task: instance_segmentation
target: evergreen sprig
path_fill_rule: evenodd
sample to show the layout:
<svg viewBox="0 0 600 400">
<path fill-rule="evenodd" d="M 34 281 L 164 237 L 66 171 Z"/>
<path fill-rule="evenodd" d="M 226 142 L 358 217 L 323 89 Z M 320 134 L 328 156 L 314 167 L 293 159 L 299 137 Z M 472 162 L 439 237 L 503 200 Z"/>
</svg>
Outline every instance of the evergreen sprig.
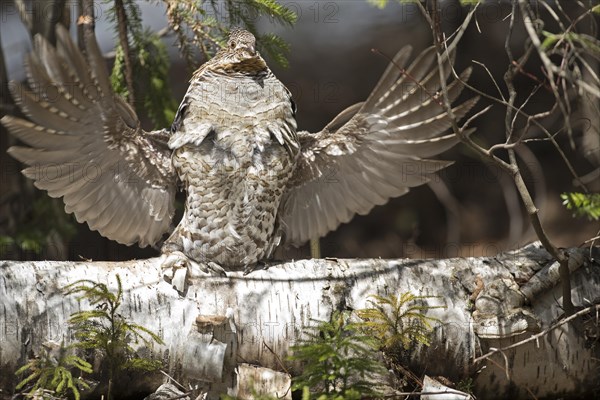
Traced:
<svg viewBox="0 0 600 400">
<path fill-rule="evenodd" d="M 373 382 L 385 372 L 385 366 L 372 354 L 378 343 L 371 336 L 364 334 L 355 323 L 350 322 L 350 312 L 334 312 L 330 321 L 321 322 L 315 327 L 309 328 L 308 337 L 297 345 L 292 347 L 293 355 L 289 358 L 303 363 L 303 371 L 301 375 L 294 378 L 293 389 L 306 391 L 310 387 L 311 397 L 321 400 L 344 399 L 360 399 L 367 396 L 374 397 L 380 395 Z"/>
<path fill-rule="evenodd" d="M 574 212 L 574 216 L 581 217 L 586 217 L 590 220 L 600 220 L 600 193 L 587 194 L 583 193 L 571 192 L 573 193 L 564 193 L 560 195 L 566 208 Z"/>
<path fill-rule="evenodd" d="M 123 370 L 153 371 L 161 367 L 160 361 L 139 357 L 131 345 L 132 341 L 137 343 L 141 340 L 146 346 L 150 346 L 154 343 L 164 344 L 160 337 L 148 329 L 140 325 L 129 322 L 118 310 L 122 303 L 123 293 L 121 279 L 117 274 L 117 293 L 112 293 L 106 285 L 89 280 L 79 280 L 66 287 L 66 294 L 82 294 L 79 298 L 88 300 L 95 309 L 78 312 L 71 315 L 69 321 L 77 341 L 73 346 L 84 349 L 93 349 L 99 351 L 103 356 L 108 367 L 109 383 L 109 396 L 114 377 Z"/>
<path fill-rule="evenodd" d="M 384 351 L 397 349 L 400 345 L 406 350 L 415 342 L 426 345 L 430 344 L 429 335 L 432 328 L 431 323 L 439 321 L 434 318 L 425 315 L 425 311 L 436 308 L 443 308 L 443 306 L 430 306 L 419 303 L 430 296 L 417 296 L 407 291 L 399 296 L 394 295 L 384 296 L 375 295 L 369 296 L 375 301 L 369 300 L 372 307 L 359 310 L 355 313 L 364 321 L 360 325 L 367 333 L 371 334 L 380 341 Z"/>
<path fill-rule="evenodd" d="M 177 109 L 177 105 L 169 85 L 168 76 L 170 64 L 166 48 L 158 35 L 146 29 L 141 34 L 134 31 L 132 47 L 133 51 L 132 63 L 135 76 L 134 87 L 137 101 L 135 107 L 137 112 L 147 114 L 155 128 L 169 126 L 173 120 Z M 127 98 L 129 90 L 126 83 L 125 64 L 125 56 L 122 46 L 118 45 L 116 49 L 115 61 L 111 76 L 111 83 L 115 92 Z"/>
<path fill-rule="evenodd" d="M 110 8 L 109 13 L 110 18 L 117 30 L 126 28 L 129 55 L 126 55 L 120 42 L 116 47 L 115 59 L 111 76 L 111 84 L 115 92 L 126 98 L 131 99 L 127 82 L 126 65 L 125 56 L 129 57 L 135 79 L 133 79 L 132 86 L 136 99 L 134 107 L 138 115 L 148 115 L 155 128 L 164 128 L 172 123 L 177 107 L 168 79 L 170 62 L 166 48 L 159 35 L 143 27 L 139 6 L 134 0 L 123 0 L 123 10 L 126 16 L 127 27 L 118 26 L 115 7 Z"/>
<path fill-rule="evenodd" d="M 28 360 L 30 361 L 16 371 L 16 375 L 23 375 L 28 372 L 30 374 L 18 383 L 15 390 L 20 390 L 26 387 L 30 388 L 27 395 L 33 398 L 47 398 L 55 395 L 63 398 L 70 391 L 75 399 L 79 400 L 80 396 L 79 389 L 89 389 L 89 385 L 80 378 L 73 378 L 72 371 L 76 370 L 87 373 L 92 373 L 92 365 L 81 358 L 71 353 L 68 348 L 61 344 L 53 349 L 43 348 L 41 355 L 34 359 Z M 41 397 L 35 397 L 41 394 Z"/>
<path fill-rule="evenodd" d="M 273 34 L 259 35 L 256 28 L 257 21 L 262 18 L 267 18 L 273 23 L 290 26 L 294 24 L 297 18 L 296 14 L 289 8 L 274 0 L 231 0 L 219 1 L 213 0 L 202 2 L 195 0 L 180 0 L 175 2 L 168 0 L 164 0 L 167 7 L 167 16 L 170 28 L 176 33 L 180 51 L 191 70 L 196 69 L 202 60 L 196 55 L 198 49 L 205 60 L 210 58 L 217 50 L 225 45 L 228 33 L 232 27 L 240 26 L 246 28 L 257 37 L 258 49 L 263 52 L 281 66 L 287 66 L 286 54 L 290 50 L 285 42 Z"/>
</svg>

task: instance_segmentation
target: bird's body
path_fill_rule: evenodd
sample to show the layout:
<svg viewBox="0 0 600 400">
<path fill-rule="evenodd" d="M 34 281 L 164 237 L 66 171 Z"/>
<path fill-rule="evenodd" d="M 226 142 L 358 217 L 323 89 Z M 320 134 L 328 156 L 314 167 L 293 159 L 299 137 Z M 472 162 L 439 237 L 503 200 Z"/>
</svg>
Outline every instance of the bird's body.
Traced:
<svg viewBox="0 0 600 400">
<path fill-rule="evenodd" d="M 297 159 L 299 150 L 293 106 L 289 93 L 283 84 L 270 71 L 258 53 L 251 51 L 241 55 L 245 62 L 233 63 L 218 55 L 194 74 L 175 121 L 169 145 L 173 152 L 173 164 L 187 194 L 183 218 L 163 246 L 163 252 L 180 251 L 196 261 L 213 261 L 228 269 L 250 265 L 270 256 L 279 243 L 276 221 L 278 206 Z"/>
<path fill-rule="evenodd" d="M 1 122 L 13 134 L 31 147 L 11 147 L 10 154 L 30 166 L 22 172 L 53 197 L 63 197 L 66 210 L 104 235 L 125 244 L 138 243 L 142 246 L 159 242 L 169 229 L 174 212 L 174 194 L 180 181 L 186 193 L 184 216 L 161 247 L 168 264 L 180 256 L 200 263 L 215 263 L 228 270 L 243 268 L 270 257 L 276 247 L 284 242 L 295 246 L 324 235 L 358 214 L 367 214 L 373 207 L 428 181 L 434 173 L 450 163 L 429 158 L 451 147 L 459 141 L 455 134 L 440 135 L 453 124 L 446 111 L 432 94 L 439 90 L 441 82 L 435 49 L 427 49 L 403 72 L 411 50 L 407 46 L 398 53 L 367 100 L 347 108 L 319 133 L 297 132 L 294 106 L 289 90 L 274 76 L 255 48 L 255 36 L 244 30 L 233 30 L 227 46 L 195 72 L 170 130 L 147 132 L 141 129 L 135 112 L 112 91 L 104 62 L 92 32 L 85 30 L 87 59 L 81 54 L 63 27 L 57 26 L 57 49 L 38 36 L 35 43 L 37 52 L 28 57 L 30 85 L 69 85 L 73 92 L 59 91 L 59 100 L 52 104 L 34 98 L 31 93 L 15 84 L 13 95 L 23 111 L 34 123 L 6 115 Z M 447 82 L 447 98 L 454 101 L 463 89 L 459 80 Z M 477 101 L 476 97 L 453 108 L 453 114 L 461 119 Z M 94 180 L 84 179 L 88 161 L 105 174 Z M 52 167 L 62 171 L 55 179 L 46 180 L 35 171 Z M 453 56 L 450 52 L 443 60 L 447 79 Z M 118 163 L 120 176 L 106 175 Z M 468 79 L 470 69 L 461 74 L 462 81 Z M 91 84 L 96 91 L 85 90 Z"/>
</svg>

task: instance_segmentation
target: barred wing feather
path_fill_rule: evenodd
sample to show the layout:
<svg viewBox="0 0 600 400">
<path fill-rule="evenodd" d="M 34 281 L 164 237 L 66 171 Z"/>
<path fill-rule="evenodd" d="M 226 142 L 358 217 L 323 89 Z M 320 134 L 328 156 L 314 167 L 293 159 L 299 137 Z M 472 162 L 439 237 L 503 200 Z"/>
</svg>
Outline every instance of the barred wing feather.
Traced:
<svg viewBox="0 0 600 400">
<path fill-rule="evenodd" d="M 142 247 L 155 243 L 169 230 L 174 211 L 174 196 L 176 188 L 176 178 L 167 144 L 169 134 L 167 130 L 148 132 L 143 130 L 135 113 L 127 103 L 114 94 L 110 86 L 108 71 L 92 32 L 85 34 L 86 59 L 74 44 L 65 28 L 57 25 L 57 48 L 50 46 L 40 35 L 34 39 L 34 51 L 26 59 L 29 88 L 13 82 L 12 94 L 20 109 L 31 121 L 9 116 L 3 117 L 0 121 L 10 133 L 27 145 L 10 147 L 9 153 L 28 166 L 22 173 L 34 181 L 35 186 L 48 192 L 51 197 L 63 197 L 66 212 L 74 213 L 79 222 L 87 222 L 90 228 L 109 238 L 128 245 L 138 242 Z"/>
<path fill-rule="evenodd" d="M 427 48 L 404 70 L 411 51 L 408 46 L 399 51 L 366 101 L 349 107 L 318 133 L 299 132 L 302 149 L 297 167 L 289 183 L 287 192 L 280 209 L 280 221 L 287 243 L 297 246 L 312 238 L 323 236 L 349 220 L 356 214 L 366 215 L 374 206 L 383 204 L 391 198 L 405 194 L 411 188 L 428 182 L 435 173 L 452 163 L 430 158 L 454 146 L 459 140 L 454 134 L 443 134 L 453 125 L 438 97 L 441 83 L 435 48 Z M 453 107 L 454 114 L 461 119 L 474 106 L 479 98 L 473 98 Z M 459 80 L 449 80 L 447 88 L 450 101 L 456 100 L 464 87 Z M 452 54 L 444 60 L 447 81 L 454 58 Z M 460 75 L 462 81 L 467 80 L 471 72 L 469 68 Z"/>
</svg>

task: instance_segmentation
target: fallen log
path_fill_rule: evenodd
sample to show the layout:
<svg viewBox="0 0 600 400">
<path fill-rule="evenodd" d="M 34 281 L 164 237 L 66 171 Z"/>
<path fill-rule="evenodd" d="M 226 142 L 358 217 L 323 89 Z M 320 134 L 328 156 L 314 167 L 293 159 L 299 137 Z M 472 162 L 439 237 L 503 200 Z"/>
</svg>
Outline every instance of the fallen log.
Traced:
<svg viewBox="0 0 600 400">
<path fill-rule="evenodd" d="M 537 242 L 521 249 L 489 257 L 434 260 L 356 260 L 334 259 L 303 260 L 274 264 L 246 275 L 234 271 L 225 276 L 196 275 L 177 285 L 182 291 L 173 288 L 179 272 L 167 273 L 170 283 L 166 281 L 158 258 L 120 262 L 0 261 L 0 394 L 11 394 L 18 380 L 13 373 L 47 341 L 71 341 L 67 320 L 72 313 L 86 309 L 86 302 L 64 294 L 63 287 L 81 279 L 90 279 L 116 288 L 116 275 L 121 276 L 124 292 L 123 315 L 158 334 L 165 343 L 144 350 L 163 360 L 167 372 L 181 382 L 191 383 L 209 393 L 208 398 L 218 398 L 219 393 L 250 394 L 249 381 L 261 392 L 290 397 L 287 374 L 297 373 L 299 366 L 286 360 L 291 347 L 315 321 L 328 320 L 333 310 L 365 308 L 370 295 L 410 292 L 425 296 L 429 306 L 444 306 L 427 310 L 427 315 L 439 319 L 432 333 L 430 346 L 415 346 L 409 351 L 407 359 L 413 369 L 433 376 L 442 375 L 456 382 L 472 376 L 474 393 L 479 397 L 512 398 L 550 397 L 590 393 L 598 382 L 598 346 L 592 346 L 598 327 L 595 313 L 580 316 L 567 323 L 557 324 L 561 311 L 561 294 L 558 282 L 558 266 Z M 573 302 L 580 308 L 600 303 L 600 264 L 589 249 L 570 249 Z M 501 350 L 536 334 L 540 336 L 513 348 Z M 162 383 L 162 375 L 156 374 L 154 390 Z"/>
</svg>

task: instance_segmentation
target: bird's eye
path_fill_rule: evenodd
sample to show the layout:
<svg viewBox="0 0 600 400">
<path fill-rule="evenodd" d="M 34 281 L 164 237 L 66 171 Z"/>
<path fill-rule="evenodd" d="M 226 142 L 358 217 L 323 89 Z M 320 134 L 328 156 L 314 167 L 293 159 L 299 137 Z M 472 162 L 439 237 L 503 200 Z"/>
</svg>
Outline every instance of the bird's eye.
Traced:
<svg viewBox="0 0 600 400">
<path fill-rule="evenodd" d="M 235 43 L 234 42 L 230 42 L 229 46 L 230 46 L 231 49 L 235 48 Z"/>
</svg>

